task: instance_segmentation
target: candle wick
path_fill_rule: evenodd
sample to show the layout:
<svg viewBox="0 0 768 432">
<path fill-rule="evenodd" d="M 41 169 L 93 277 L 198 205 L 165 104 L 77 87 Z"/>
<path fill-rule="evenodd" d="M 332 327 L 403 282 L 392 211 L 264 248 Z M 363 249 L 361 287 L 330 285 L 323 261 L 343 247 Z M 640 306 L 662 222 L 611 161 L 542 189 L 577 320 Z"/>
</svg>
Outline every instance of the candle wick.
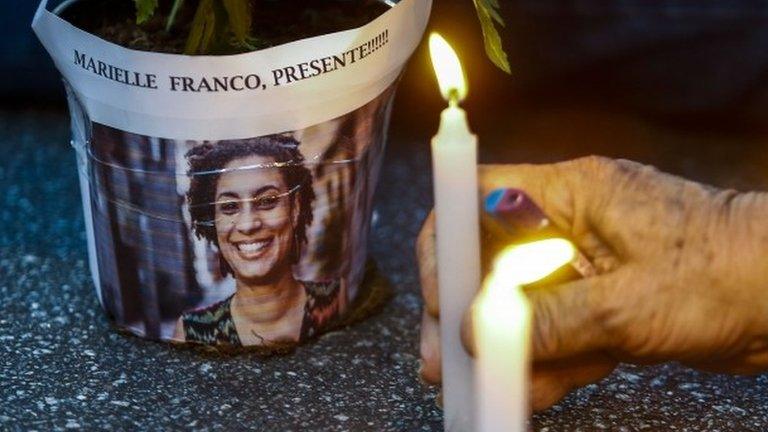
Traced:
<svg viewBox="0 0 768 432">
<path fill-rule="evenodd" d="M 448 93 L 448 102 L 450 107 L 457 107 L 459 104 L 460 100 L 459 93 L 458 89 L 454 88 L 451 88 Z"/>
</svg>

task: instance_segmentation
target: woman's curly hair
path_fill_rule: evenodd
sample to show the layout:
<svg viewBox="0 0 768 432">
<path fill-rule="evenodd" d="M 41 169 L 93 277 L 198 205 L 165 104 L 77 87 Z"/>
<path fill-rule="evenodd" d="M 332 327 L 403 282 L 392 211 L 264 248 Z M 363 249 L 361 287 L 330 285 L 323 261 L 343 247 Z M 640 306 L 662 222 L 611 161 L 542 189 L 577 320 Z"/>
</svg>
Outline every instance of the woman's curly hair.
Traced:
<svg viewBox="0 0 768 432">
<path fill-rule="evenodd" d="M 299 259 L 301 246 L 307 242 L 307 230 L 313 219 L 312 204 L 315 197 L 312 185 L 312 173 L 303 165 L 304 159 L 298 148 L 299 143 L 291 137 L 283 135 L 270 135 L 250 139 L 221 141 L 213 143 L 206 142 L 191 149 L 186 154 L 190 167 L 188 174 L 191 180 L 187 195 L 193 230 L 198 238 L 205 239 L 219 247 L 215 225 L 210 222 L 215 220 L 215 205 L 217 184 L 223 169 L 233 160 L 253 156 L 272 157 L 289 190 L 298 194 L 299 211 L 298 222 L 294 229 L 296 243 L 293 251 L 294 262 Z"/>
</svg>

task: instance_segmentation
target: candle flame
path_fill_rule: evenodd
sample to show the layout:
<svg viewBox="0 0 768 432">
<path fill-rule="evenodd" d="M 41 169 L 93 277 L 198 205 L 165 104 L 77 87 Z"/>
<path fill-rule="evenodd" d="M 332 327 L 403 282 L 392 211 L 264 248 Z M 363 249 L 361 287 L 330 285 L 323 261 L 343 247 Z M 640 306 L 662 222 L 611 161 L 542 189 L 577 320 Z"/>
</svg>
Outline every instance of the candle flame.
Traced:
<svg viewBox="0 0 768 432">
<path fill-rule="evenodd" d="M 457 103 L 461 101 L 466 97 L 467 89 L 465 75 L 458 57 L 456 53 L 443 37 L 437 33 L 430 33 L 429 44 L 431 61 L 436 74 L 439 87 L 443 98 L 452 103 Z"/>
<path fill-rule="evenodd" d="M 501 252 L 495 262 L 492 276 L 494 280 L 493 285 L 500 285 L 506 288 L 529 284 L 544 278 L 559 268 L 573 260 L 576 254 L 576 249 L 570 241 L 562 238 L 552 238 L 520 245 L 510 246 Z"/>
</svg>

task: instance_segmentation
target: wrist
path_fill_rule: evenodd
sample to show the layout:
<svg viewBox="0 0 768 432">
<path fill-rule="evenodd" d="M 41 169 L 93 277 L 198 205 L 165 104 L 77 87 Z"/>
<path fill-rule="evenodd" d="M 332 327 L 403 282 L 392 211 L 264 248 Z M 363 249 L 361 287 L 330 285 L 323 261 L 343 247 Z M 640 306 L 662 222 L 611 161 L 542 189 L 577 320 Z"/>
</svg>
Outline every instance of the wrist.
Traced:
<svg viewBox="0 0 768 432">
<path fill-rule="evenodd" d="M 720 203 L 720 217 L 723 225 L 721 241 L 728 271 L 724 272 L 723 277 L 743 296 L 748 314 L 754 314 L 755 333 L 768 338 L 768 217 L 768 193 L 759 192 L 737 193 L 733 191 L 721 191 L 716 198 Z"/>
</svg>

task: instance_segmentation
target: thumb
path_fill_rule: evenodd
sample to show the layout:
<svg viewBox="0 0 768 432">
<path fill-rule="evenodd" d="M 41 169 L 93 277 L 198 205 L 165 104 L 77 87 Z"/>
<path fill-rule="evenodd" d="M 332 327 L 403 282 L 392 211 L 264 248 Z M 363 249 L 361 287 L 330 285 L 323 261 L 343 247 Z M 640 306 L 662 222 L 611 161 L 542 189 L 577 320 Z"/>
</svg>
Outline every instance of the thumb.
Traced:
<svg viewBox="0 0 768 432">
<path fill-rule="evenodd" d="M 556 286 L 531 288 L 526 290 L 533 312 L 532 335 L 532 352 L 535 361 L 546 361 L 566 358 L 612 348 L 615 344 L 616 338 L 615 332 L 610 330 L 610 319 L 613 312 L 620 306 L 611 295 L 622 277 L 621 269 L 615 272 L 578 280 Z"/>
</svg>

